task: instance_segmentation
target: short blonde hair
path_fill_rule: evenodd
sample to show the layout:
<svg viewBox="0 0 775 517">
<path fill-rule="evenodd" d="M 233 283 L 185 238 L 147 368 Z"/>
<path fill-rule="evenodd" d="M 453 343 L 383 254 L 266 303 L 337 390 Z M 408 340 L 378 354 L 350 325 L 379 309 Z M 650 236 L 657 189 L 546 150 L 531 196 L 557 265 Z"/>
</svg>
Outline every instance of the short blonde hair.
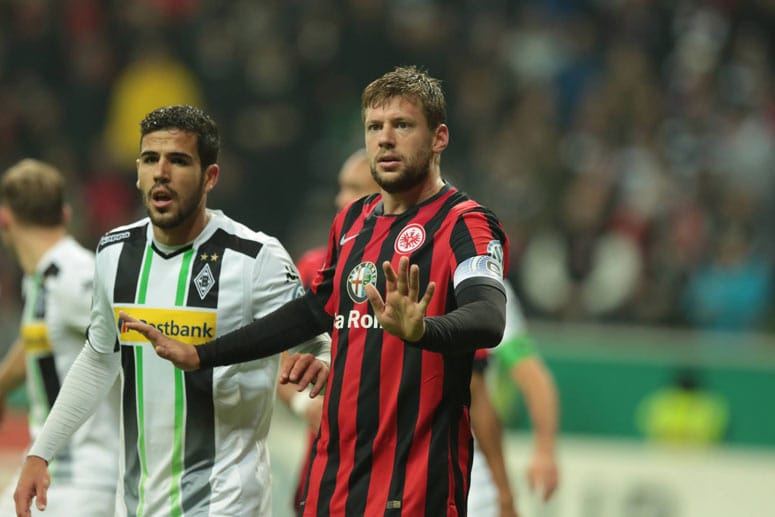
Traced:
<svg viewBox="0 0 775 517">
<path fill-rule="evenodd" d="M 8 207 L 20 222 L 41 226 L 57 226 L 64 223 L 65 190 L 65 179 L 57 168 L 47 163 L 33 159 L 23 159 L 5 171 L 0 179 L 0 203 Z"/>
</svg>

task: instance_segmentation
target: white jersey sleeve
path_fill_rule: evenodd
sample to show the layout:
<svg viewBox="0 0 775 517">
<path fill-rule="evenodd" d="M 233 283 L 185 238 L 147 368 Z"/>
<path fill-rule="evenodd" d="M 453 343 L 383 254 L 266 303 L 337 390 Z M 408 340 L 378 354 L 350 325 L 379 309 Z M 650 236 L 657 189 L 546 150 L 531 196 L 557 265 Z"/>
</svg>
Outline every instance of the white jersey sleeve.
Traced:
<svg viewBox="0 0 775 517">
<path fill-rule="evenodd" d="M 506 323 L 504 333 L 504 341 L 509 338 L 524 335 L 527 331 L 527 327 L 522 307 L 516 294 L 508 279 L 504 279 L 504 285 L 506 293 L 507 302 L 506 309 Z"/>
<path fill-rule="evenodd" d="M 111 294 L 116 275 L 117 260 L 111 259 L 110 254 L 119 252 L 120 248 L 116 246 L 105 248 L 97 252 L 94 276 L 94 285 L 90 315 L 90 323 L 87 333 L 87 344 L 96 351 L 102 353 L 117 353 L 118 335 L 115 316 L 113 311 Z"/>
<path fill-rule="evenodd" d="M 257 319 L 275 310 L 286 303 L 303 295 L 304 291 L 297 269 L 288 253 L 276 238 L 269 238 L 265 243 L 257 259 L 254 279 L 253 300 L 254 313 L 253 317 Z M 324 333 L 294 347 L 289 351 L 310 353 L 322 360 L 330 363 L 330 337 Z"/>
</svg>

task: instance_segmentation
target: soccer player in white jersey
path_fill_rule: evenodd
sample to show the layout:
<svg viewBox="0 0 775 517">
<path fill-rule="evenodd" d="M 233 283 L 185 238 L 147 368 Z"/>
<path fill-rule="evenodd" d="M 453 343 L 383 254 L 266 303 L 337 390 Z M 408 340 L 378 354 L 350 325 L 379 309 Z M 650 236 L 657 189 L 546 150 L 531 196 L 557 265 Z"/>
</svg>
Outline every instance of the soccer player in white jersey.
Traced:
<svg viewBox="0 0 775 517">
<path fill-rule="evenodd" d="M 25 381 L 29 403 L 29 427 L 32 440 L 37 437 L 71 365 L 83 347 L 92 293 L 94 254 L 77 243 L 67 230 L 70 210 L 65 201 L 65 179 L 54 166 L 34 159 L 24 159 L 6 170 L 0 180 L 0 235 L 4 244 L 17 260 L 24 274 L 22 286 L 24 303 L 19 337 L 0 365 L 0 420 L 5 396 Z M 92 416 L 50 460 L 51 486 L 47 515 L 72 517 L 76 511 L 78 515 L 102 517 L 113 513 L 118 467 L 118 384 L 104 386 L 109 395 Z M 0 497 L 0 517 L 15 516 L 12 485 Z"/>
<path fill-rule="evenodd" d="M 226 216 L 223 212 L 206 208 L 208 194 L 217 183 L 219 138 L 216 124 L 205 112 L 189 106 L 168 106 L 153 111 L 141 123 L 140 155 L 137 161 L 138 183 L 149 217 L 111 231 L 102 238 L 97 248 L 94 299 L 86 346 L 74 364 L 42 432 L 30 450 L 14 494 L 18 515 L 26 516 L 34 496 L 38 506 L 46 503 L 47 462 L 86 416 L 104 388 L 120 375 L 122 379 L 122 437 L 117 516 L 265 516 L 271 514 L 271 484 L 267 435 L 271 419 L 278 368 L 277 355 L 232 366 L 184 372 L 159 357 L 141 334 L 128 330 L 118 316 L 120 310 L 129 310 L 165 333 L 193 346 L 243 326 L 302 294 L 298 273 L 287 252 L 275 238 L 252 230 Z M 288 376 L 303 390 L 311 379 L 316 382 L 315 396 L 327 377 L 331 343 L 327 335 L 320 335 L 296 348 L 305 353 Z"/>
</svg>

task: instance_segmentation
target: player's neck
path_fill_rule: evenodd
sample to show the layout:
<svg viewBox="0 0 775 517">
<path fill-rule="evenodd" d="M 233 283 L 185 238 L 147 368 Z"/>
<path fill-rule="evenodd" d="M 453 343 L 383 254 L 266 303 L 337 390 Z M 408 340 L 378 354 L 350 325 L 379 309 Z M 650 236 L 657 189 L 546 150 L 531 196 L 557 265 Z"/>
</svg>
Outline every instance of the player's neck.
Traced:
<svg viewBox="0 0 775 517">
<path fill-rule="evenodd" d="M 46 253 L 51 249 L 62 239 L 67 236 L 67 231 L 65 227 L 61 226 L 51 228 L 45 227 L 29 227 L 19 228 L 18 234 L 14 236 L 14 248 L 19 265 L 24 273 L 30 275 L 35 273 L 39 263 Z"/>
<path fill-rule="evenodd" d="M 399 215 L 436 195 L 444 186 L 444 181 L 437 175 L 430 178 L 425 182 L 405 192 L 393 193 L 382 192 L 384 212 L 385 215 Z"/>
</svg>

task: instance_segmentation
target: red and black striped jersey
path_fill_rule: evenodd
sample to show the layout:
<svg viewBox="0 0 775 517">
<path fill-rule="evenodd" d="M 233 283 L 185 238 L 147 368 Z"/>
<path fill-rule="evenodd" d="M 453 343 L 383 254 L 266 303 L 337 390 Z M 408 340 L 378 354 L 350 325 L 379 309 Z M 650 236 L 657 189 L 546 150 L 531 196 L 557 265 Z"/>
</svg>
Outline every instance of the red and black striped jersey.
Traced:
<svg viewBox="0 0 775 517">
<path fill-rule="evenodd" d="M 441 316 L 457 308 L 454 290 L 461 280 L 471 280 L 471 274 L 460 275 L 459 265 L 476 257 L 495 257 L 501 268 L 508 255 L 508 240 L 495 214 L 447 184 L 436 196 L 399 215 L 383 215 L 381 195 L 376 194 L 353 202 L 336 216 L 330 233 L 326 261 L 310 287 L 334 319 L 331 370 L 326 392 L 323 421 L 313 450 L 303 515 L 465 515 L 473 447 L 468 411 L 473 354 L 456 355 L 433 352 L 414 347 L 380 329 L 363 288 L 370 283 L 384 293 L 383 261 L 390 261 L 396 270 L 401 256 L 406 255 L 420 268 L 420 297 L 430 281 L 436 282 L 436 291 L 427 310 L 427 316 Z M 498 283 L 504 269 L 498 269 Z"/>
</svg>

